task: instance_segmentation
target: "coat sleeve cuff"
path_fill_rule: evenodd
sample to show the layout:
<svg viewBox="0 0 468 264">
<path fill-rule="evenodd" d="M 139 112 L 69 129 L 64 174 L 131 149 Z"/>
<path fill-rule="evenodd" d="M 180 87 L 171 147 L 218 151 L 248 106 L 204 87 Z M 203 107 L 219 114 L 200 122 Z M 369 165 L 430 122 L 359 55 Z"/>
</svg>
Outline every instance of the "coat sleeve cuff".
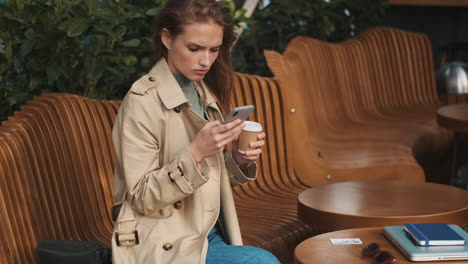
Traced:
<svg viewBox="0 0 468 264">
<path fill-rule="evenodd" d="M 248 167 L 243 170 L 242 171 L 234 160 L 232 156 L 232 152 L 228 150 L 225 154 L 225 158 L 226 168 L 227 168 L 230 180 L 232 186 L 235 186 L 246 183 L 250 181 L 256 180 L 257 176 L 257 165 L 255 162 L 251 163 Z"/>
<path fill-rule="evenodd" d="M 209 167 L 206 161 L 204 159 L 198 164 L 194 161 L 187 147 L 170 163 L 168 170 L 169 177 L 180 189 L 184 194 L 190 194 L 204 184 L 209 180 Z"/>
</svg>

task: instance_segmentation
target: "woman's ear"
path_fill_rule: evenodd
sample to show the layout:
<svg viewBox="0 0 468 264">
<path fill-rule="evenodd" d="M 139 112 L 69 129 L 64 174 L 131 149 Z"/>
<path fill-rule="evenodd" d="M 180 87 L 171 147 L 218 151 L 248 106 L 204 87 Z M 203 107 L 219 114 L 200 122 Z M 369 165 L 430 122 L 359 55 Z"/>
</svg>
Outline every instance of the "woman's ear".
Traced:
<svg viewBox="0 0 468 264">
<path fill-rule="evenodd" d="M 165 28 L 164 27 L 161 31 L 161 40 L 163 44 L 166 48 L 168 50 L 170 50 L 170 48 L 172 41 L 172 36 L 170 32 Z"/>
</svg>

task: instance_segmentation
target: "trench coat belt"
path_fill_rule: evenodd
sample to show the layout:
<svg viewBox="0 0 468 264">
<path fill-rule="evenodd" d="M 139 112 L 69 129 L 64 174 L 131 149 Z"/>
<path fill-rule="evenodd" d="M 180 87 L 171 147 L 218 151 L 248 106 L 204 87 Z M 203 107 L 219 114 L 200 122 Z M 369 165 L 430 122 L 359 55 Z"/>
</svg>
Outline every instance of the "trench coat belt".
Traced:
<svg viewBox="0 0 468 264">
<path fill-rule="evenodd" d="M 124 198 L 121 210 L 119 214 L 119 218 L 117 221 L 117 230 L 115 233 L 115 238 L 117 246 L 128 247 L 134 246 L 139 244 L 139 239 L 138 232 L 136 228 L 136 223 L 132 208 Z"/>
</svg>

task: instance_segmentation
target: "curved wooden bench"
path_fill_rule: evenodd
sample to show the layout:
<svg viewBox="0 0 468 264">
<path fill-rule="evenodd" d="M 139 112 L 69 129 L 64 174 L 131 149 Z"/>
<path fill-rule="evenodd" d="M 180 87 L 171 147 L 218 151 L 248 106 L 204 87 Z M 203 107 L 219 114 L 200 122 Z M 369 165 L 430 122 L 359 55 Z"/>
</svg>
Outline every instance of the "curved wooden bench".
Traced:
<svg viewBox="0 0 468 264">
<path fill-rule="evenodd" d="M 0 251 L 6 253 L 1 255 L 6 261 L 0 263 L 34 263 L 33 252 L 38 240 L 49 239 L 95 240 L 109 246 L 113 224 L 111 220 L 109 209 L 112 205 L 112 178 L 114 154 L 110 135 L 113 119 L 117 111 L 112 102 L 102 102 L 72 95 L 60 94 L 46 94 L 31 101 L 0 127 L 0 202 L 0 213 L 4 237 Z"/>
<path fill-rule="evenodd" d="M 438 127 L 435 121 L 436 111 L 440 104 L 436 93 L 431 44 L 426 36 L 390 28 L 375 28 L 340 44 L 333 44 L 306 37 L 297 37 L 292 40 L 285 52 L 281 55 L 273 51 L 265 51 L 268 64 L 280 83 L 283 93 L 286 128 L 291 136 L 288 142 L 288 163 L 292 164 L 301 180 L 311 186 L 344 181 L 381 179 L 392 180 L 425 181 L 425 172 L 430 172 L 448 152 L 451 136 L 449 132 Z"/>
<path fill-rule="evenodd" d="M 0 232 L 4 235 L 0 248 L 0 263 L 34 263 L 33 254 L 38 241 L 44 239 L 95 240 L 109 247 L 113 225 L 109 210 L 113 203 L 113 164 L 115 157 L 111 136 L 112 125 L 120 104 L 116 101 L 93 100 L 76 95 L 64 94 L 45 94 L 30 101 L 0 126 L 0 221 Z M 255 104 L 256 110 L 250 118 L 262 123 L 268 135 L 268 141 L 260 160 L 258 180 L 245 186 L 233 188 L 244 244 L 261 247 L 271 251 L 284 263 L 292 263 L 295 246 L 305 239 L 315 234 L 311 228 L 298 220 L 296 214 L 297 195 L 306 188 L 295 176 L 293 170 L 286 162 L 286 136 L 281 107 L 283 103 L 278 84 L 274 79 L 241 74 L 237 74 L 235 80 L 235 93 L 233 105 Z"/>
</svg>

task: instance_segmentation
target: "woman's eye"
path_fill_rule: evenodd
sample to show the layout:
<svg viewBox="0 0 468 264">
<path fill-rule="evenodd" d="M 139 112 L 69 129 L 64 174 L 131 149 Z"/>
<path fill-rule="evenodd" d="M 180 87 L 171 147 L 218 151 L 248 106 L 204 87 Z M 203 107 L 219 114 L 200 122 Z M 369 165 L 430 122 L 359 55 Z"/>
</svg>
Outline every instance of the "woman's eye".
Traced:
<svg viewBox="0 0 468 264">
<path fill-rule="evenodd" d="M 220 49 L 218 48 L 216 49 L 212 49 L 211 52 L 215 53 L 220 51 Z"/>
<path fill-rule="evenodd" d="M 189 47 L 188 49 L 192 52 L 195 52 L 199 50 L 197 48 L 193 48 Z"/>
</svg>

